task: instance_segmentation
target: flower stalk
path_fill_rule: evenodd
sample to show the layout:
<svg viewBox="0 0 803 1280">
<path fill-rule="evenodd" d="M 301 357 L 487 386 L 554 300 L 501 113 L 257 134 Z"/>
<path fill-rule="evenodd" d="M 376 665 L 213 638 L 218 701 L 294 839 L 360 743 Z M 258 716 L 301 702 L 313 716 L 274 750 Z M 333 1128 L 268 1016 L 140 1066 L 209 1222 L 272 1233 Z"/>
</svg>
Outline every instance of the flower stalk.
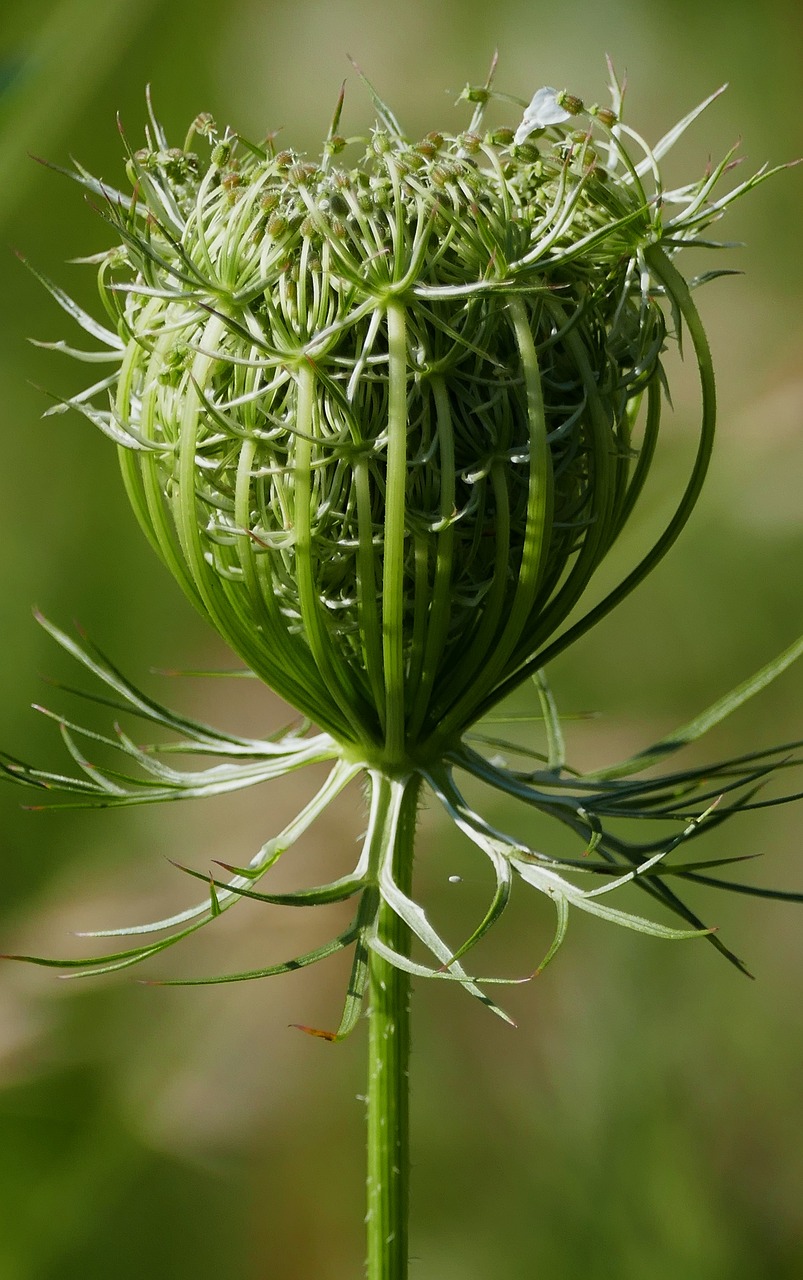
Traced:
<svg viewBox="0 0 803 1280">
<path fill-rule="evenodd" d="M 368 1016 L 367 1127 L 367 1280 L 403 1280 L 407 1277 L 410 1160 L 409 1105 L 410 1015 L 411 975 L 374 950 L 369 961 Z M 420 787 L 419 779 L 394 779 L 377 775 L 375 801 L 381 813 L 381 841 L 392 853 L 393 879 L 405 896 L 411 896 L 417 801 Z M 396 954 L 410 959 L 411 927 L 383 901 L 377 915 L 377 939 Z"/>
<path fill-rule="evenodd" d="M 385 682 L 385 764 L 390 770 L 406 764 L 406 725 L 404 651 L 405 626 L 404 617 L 404 573 L 407 502 L 407 338 L 405 309 L 396 302 L 391 302 L 387 308 L 388 360 L 387 470 L 386 477 L 382 568 L 382 623 Z"/>
</svg>

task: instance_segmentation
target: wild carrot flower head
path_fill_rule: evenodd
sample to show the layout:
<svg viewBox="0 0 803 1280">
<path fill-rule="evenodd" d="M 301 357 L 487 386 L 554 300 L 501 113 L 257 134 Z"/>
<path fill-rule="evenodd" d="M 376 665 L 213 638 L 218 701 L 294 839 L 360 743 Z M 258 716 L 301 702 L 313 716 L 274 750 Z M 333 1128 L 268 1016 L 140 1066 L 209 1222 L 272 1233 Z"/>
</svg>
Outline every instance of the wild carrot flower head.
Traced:
<svg viewBox="0 0 803 1280">
<path fill-rule="evenodd" d="M 377 121 L 366 137 L 340 134 L 342 94 L 321 153 L 313 158 L 267 140 L 257 145 L 199 115 L 181 148 L 172 147 L 151 110 L 145 147 L 128 154 L 129 195 L 111 189 L 80 168 L 72 175 L 103 201 L 118 244 L 95 259 L 112 328 L 101 326 L 47 281 L 57 300 L 106 350 L 71 354 L 112 363 L 112 373 L 69 402 L 117 442 L 128 496 L 146 534 L 192 601 L 255 673 L 316 724 L 267 743 L 218 733 L 140 695 L 98 651 L 49 629 L 108 688 L 103 698 L 180 735 L 179 750 L 221 760 L 207 770 L 178 771 L 119 731 L 109 740 L 60 720 L 64 737 L 85 778 L 69 779 L 4 758 L 3 772 L 26 785 L 71 790 L 87 803 L 123 804 L 221 793 L 329 760 L 330 778 L 287 828 L 226 880 L 211 879 L 209 900 L 170 919 L 111 933 L 148 935 L 140 946 L 85 964 L 93 972 L 132 965 L 207 923 L 241 896 L 310 905 L 361 895 L 357 918 L 332 944 L 264 974 L 311 962 L 355 942 L 355 968 L 340 1035 L 355 1025 L 371 950 L 414 973 L 457 979 L 490 1004 L 458 962 L 503 913 L 515 876 L 541 890 L 556 906 L 558 926 L 548 960 L 564 938 L 569 906 L 660 937 L 685 937 L 709 931 L 664 882 L 668 876 L 711 880 L 667 855 L 698 834 L 721 796 L 736 791 L 711 822 L 749 807 L 750 787 L 785 760 L 770 751 L 634 783 L 634 776 L 705 731 L 794 660 L 800 644 L 689 725 L 629 760 L 581 779 L 566 769 L 560 724 L 541 667 L 636 587 L 672 545 L 696 504 L 708 465 L 714 430 L 714 384 L 708 345 L 690 290 L 673 261 L 686 245 L 697 244 L 730 202 L 768 176 L 766 168 L 719 196 L 732 152 L 695 182 L 666 191 L 660 160 L 712 99 L 693 111 L 652 147 L 622 120 L 622 92 L 614 77 L 611 107 L 587 107 L 579 97 L 547 86 L 520 103 L 509 128 L 485 127 L 492 78 L 460 95 L 475 108 L 466 129 L 411 138 L 369 85 Z M 493 866 L 497 887 L 485 918 L 457 952 L 442 941 L 400 883 L 394 856 L 406 787 L 423 783 Z M 662 427 L 665 348 L 687 331 L 699 376 L 701 408 L 698 448 L 691 472 L 663 532 L 607 596 L 582 612 L 586 588 L 631 516 L 647 478 Z M 372 787 L 368 831 L 354 875 L 298 894 L 258 894 L 252 885 L 349 782 L 366 770 Z M 484 757 L 466 730 L 527 676 L 535 678 L 547 735 L 531 772 Z M 464 800 L 457 770 L 569 827 L 586 851 L 579 860 L 555 858 L 494 829 Z M 608 906 L 602 895 L 631 880 L 684 921 L 680 930 Z M 378 923 L 382 902 L 438 958 L 437 971 L 390 950 Z M 84 758 L 76 733 L 122 751 L 147 778 L 101 771 Z M 625 819 L 680 823 L 680 835 L 636 843 L 609 829 Z M 603 876 L 602 887 L 582 891 L 569 874 Z"/>
<path fill-rule="evenodd" d="M 467 131 L 410 138 L 377 98 L 378 122 L 367 137 L 347 140 L 338 134 L 342 98 L 320 155 L 312 158 L 268 141 L 255 146 L 201 115 L 181 148 L 171 147 L 154 117 L 144 148 L 129 155 L 130 198 L 101 187 L 121 244 L 100 259 L 101 288 L 116 329 L 105 336 L 119 366 L 95 391 L 111 394 L 111 407 L 83 408 L 119 442 L 128 493 L 146 532 L 191 598 L 258 675 L 340 740 L 394 756 L 457 734 L 534 663 L 574 607 L 625 524 L 644 482 L 659 428 L 668 301 L 679 315 L 682 285 L 667 262 L 734 198 L 711 202 L 710 193 L 724 166 L 682 192 L 664 193 L 657 162 L 688 120 L 652 150 L 620 123 L 617 109 L 586 111 L 580 99 L 545 88 L 536 93 L 517 130 L 483 128 L 486 87 Z"/>
</svg>

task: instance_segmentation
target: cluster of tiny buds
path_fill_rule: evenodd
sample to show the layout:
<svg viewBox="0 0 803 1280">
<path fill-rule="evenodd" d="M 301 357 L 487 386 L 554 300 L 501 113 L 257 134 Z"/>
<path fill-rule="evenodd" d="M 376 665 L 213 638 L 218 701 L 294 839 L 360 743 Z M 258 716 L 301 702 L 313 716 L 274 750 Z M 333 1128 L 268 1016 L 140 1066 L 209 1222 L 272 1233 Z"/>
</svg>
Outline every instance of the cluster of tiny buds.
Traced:
<svg viewBox="0 0 803 1280">
<path fill-rule="evenodd" d="M 158 150 L 141 149 L 134 153 L 134 161 L 146 172 L 164 172 L 171 182 L 181 183 L 197 176 L 200 171 L 199 158 L 193 153 L 175 147 Z"/>
<path fill-rule="evenodd" d="M 535 95 L 518 130 L 500 126 L 481 133 L 469 130 L 448 138 L 436 130 L 425 135 L 419 142 L 399 147 L 399 140 L 382 127 L 375 128 L 368 139 L 368 154 L 380 158 L 392 152 L 394 168 L 400 176 L 426 168 L 429 181 L 434 188 L 445 188 L 466 177 L 465 164 L 471 165 L 483 146 L 508 151 L 508 161 L 500 157 L 505 172 L 509 163 L 536 164 L 543 158 L 534 138 L 551 124 L 562 123 L 587 111 L 580 97 L 546 88 Z M 143 175 L 162 173 L 168 179 L 180 204 L 190 200 L 201 174 L 201 161 L 192 148 L 193 138 L 204 138 L 210 146 L 210 168 L 218 172 L 214 183 L 233 205 L 239 198 L 244 182 L 236 152 L 237 137 L 227 130 L 220 132 L 212 116 L 205 112 L 196 117 L 189 129 L 183 149 L 154 145 L 135 152 L 129 165 L 129 175 L 135 188 Z M 283 200 L 275 190 L 265 192 L 261 202 L 265 218 L 255 235 L 265 232 L 275 241 L 303 222 L 308 224 L 303 234 L 315 232 L 306 207 L 290 197 L 290 190 L 319 185 L 328 157 L 339 155 L 354 140 L 333 132 L 324 145 L 323 165 L 311 163 L 290 149 L 276 149 L 273 135 L 264 140 L 265 157 L 274 172 L 281 175 L 286 185 Z M 376 174 L 369 183 L 359 171 L 342 175 L 344 187 L 351 187 L 358 206 L 365 212 L 388 204 L 392 195 Z M 338 170 L 328 173 L 328 194 L 320 190 L 321 212 L 328 216 L 335 239 L 343 236 L 349 211 L 345 199 L 337 204 Z M 564 156 L 576 143 L 584 145 L 585 164 L 593 161 L 586 133 L 566 134 L 555 148 Z M 593 106 L 586 112 L 608 128 L 617 120 L 613 111 Z M 463 95 L 471 101 L 480 101 L 485 90 L 470 89 Z"/>
<path fill-rule="evenodd" d="M 515 144 L 520 146 L 531 134 L 539 134 L 549 127 L 563 124 L 575 117 L 586 114 L 607 129 L 611 129 L 619 122 L 615 111 L 594 104 L 587 108 L 582 99 L 564 90 L 558 91 L 548 85 L 537 90 L 530 102 L 525 108 L 523 117 L 514 137 Z"/>
<path fill-rule="evenodd" d="M 556 94 L 556 103 L 572 116 L 585 113 L 597 120 L 600 124 L 607 128 L 613 128 L 618 122 L 618 115 L 610 108 L 600 106 L 596 103 L 586 107 L 580 98 L 563 90 Z"/>
</svg>

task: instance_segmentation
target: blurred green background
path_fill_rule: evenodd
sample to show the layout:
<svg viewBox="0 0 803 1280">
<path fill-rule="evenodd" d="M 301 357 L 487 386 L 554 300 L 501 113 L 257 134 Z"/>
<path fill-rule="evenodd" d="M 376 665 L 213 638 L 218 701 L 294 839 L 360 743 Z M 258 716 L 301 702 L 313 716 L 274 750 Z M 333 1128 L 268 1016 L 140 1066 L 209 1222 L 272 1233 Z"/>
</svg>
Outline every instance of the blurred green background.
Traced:
<svg viewBox="0 0 803 1280">
<path fill-rule="evenodd" d="M 2 591 L 0 595 L 2 747 L 38 761 L 61 761 L 56 732 L 28 707 L 46 697 L 66 709 L 66 694 L 43 690 L 39 673 L 74 675 L 29 615 L 32 602 L 64 625 L 75 616 L 130 674 L 192 713 L 244 731 L 280 724 L 283 709 L 240 683 L 169 681 L 149 668 L 225 665 L 226 657 L 145 545 L 124 502 L 112 447 L 77 416 L 37 421 L 49 401 L 35 383 L 65 395 L 79 388 L 83 371 L 25 341 L 72 336 L 68 322 L 11 253 L 13 247 L 90 304 L 92 273 L 63 261 L 106 246 L 105 229 L 69 183 L 35 164 L 29 152 L 64 164 L 72 154 L 112 183 L 123 181 L 115 112 L 136 144 L 143 127 L 145 82 L 176 141 L 200 109 L 252 136 L 280 126 L 288 143 L 312 149 L 325 131 L 343 75 L 349 75 L 346 128 L 366 127 L 371 113 L 345 57 L 358 59 L 413 133 L 463 122 L 451 104 L 465 82 L 483 79 L 493 48 L 500 48 L 499 86 L 524 97 L 545 82 L 602 100 L 607 51 L 628 75 L 629 120 L 653 139 L 725 79 L 732 87 L 684 143 L 672 170 L 691 178 L 740 136 L 751 167 L 801 155 L 801 9 L 795 1 L 647 4 L 647 0 L 459 2 L 187 0 L 9 0 L 0 18 L 0 306 Z M 803 909 L 698 891 L 695 901 L 758 975 L 747 982 L 702 942 L 669 945 L 578 919 L 555 966 L 507 1000 L 521 1027 L 514 1033 L 446 984 L 419 984 L 415 994 L 412 1275 L 420 1280 L 698 1280 L 796 1280 L 803 1272 Z M 345 973 L 333 964 L 267 983 L 187 991 L 146 988 L 127 979 L 62 984 L 47 971 L 0 967 L 0 1280 L 351 1279 L 362 1275 L 362 1032 L 338 1048 L 297 1034 L 288 1023 L 332 1024 Z M 714 282 L 699 298 L 720 374 L 721 432 L 709 488 L 691 527 L 652 581 L 553 670 L 562 707 L 603 713 L 571 729 L 572 757 L 583 765 L 609 761 L 679 724 L 790 643 L 803 627 L 803 366 L 801 362 L 801 169 L 777 178 L 732 211 L 724 235 L 747 243 L 730 258 L 747 276 Z M 1 949 L 63 952 L 73 930 L 142 919 L 189 901 L 193 890 L 165 859 L 243 861 L 294 809 L 287 786 L 174 809 L 47 815 L 22 812 L 13 789 L 2 789 Z M 311 946 L 331 922 L 245 903 L 184 954 L 170 953 L 160 972 L 212 972 L 277 959 Z M 475 918 L 486 887 L 472 856 L 432 813 L 423 817 L 419 876 L 436 918 Z M 779 887 L 803 887 L 798 830 L 803 809 L 752 814 L 706 844 L 704 853 L 767 852 L 746 874 Z M 792 670 L 711 743 L 730 752 L 803 736 L 803 670 Z M 485 964 L 524 973 L 543 952 L 552 926 L 546 906 L 526 898 L 489 942 Z M 354 794 L 302 848 L 287 874 L 296 884 L 350 858 L 363 820 Z M 681 369 L 664 471 L 621 554 L 649 529 L 693 436 L 693 383 Z"/>
</svg>

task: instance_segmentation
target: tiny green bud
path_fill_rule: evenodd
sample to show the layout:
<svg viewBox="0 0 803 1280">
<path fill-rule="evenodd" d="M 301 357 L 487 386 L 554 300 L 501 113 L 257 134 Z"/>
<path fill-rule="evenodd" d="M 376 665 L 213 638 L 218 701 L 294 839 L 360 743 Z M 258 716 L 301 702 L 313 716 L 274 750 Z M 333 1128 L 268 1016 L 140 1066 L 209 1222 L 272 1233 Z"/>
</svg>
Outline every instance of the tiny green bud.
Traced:
<svg viewBox="0 0 803 1280">
<path fill-rule="evenodd" d="M 589 108 L 589 113 L 606 128 L 611 128 L 618 123 L 618 117 L 616 113 L 609 108 L 597 106 L 596 104 Z"/>
<path fill-rule="evenodd" d="M 287 169 L 287 180 L 292 183 L 298 186 L 306 186 L 310 178 L 315 171 L 315 167 L 300 163 L 296 163 Z"/>
<path fill-rule="evenodd" d="M 232 143 L 229 141 L 221 141 L 216 143 L 212 150 L 211 157 L 212 165 L 220 169 L 225 168 L 228 164 L 231 157 L 232 149 Z"/>
<path fill-rule="evenodd" d="M 442 148 L 444 140 L 443 135 L 437 132 L 430 132 L 416 145 L 415 149 L 418 153 L 427 158 L 432 158 Z"/>
<path fill-rule="evenodd" d="M 418 148 L 411 148 L 401 153 L 397 153 L 395 157 L 395 162 L 398 172 L 402 175 L 420 170 L 425 163 L 425 157 L 419 153 Z"/>
<path fill-rule="evenodd" d="M 146 171 L 151 171 L 157 169 L 157 156 L 152 150 L 143 148 L 136 151 L 133 156 L 134 163 Z"/>
<path fill-rule="evenodd" d="M 178 344 L 167 352 L 157 375 L 158 380 L 161 385 L 173 385 L 179 382 L 180 378 L 191 362 L 192 354 L 187 346 L 183 344 Z"/>
<path fill-rule="evenodd" d="M 558 105 L 571 115 L 577 115 L 584 111 L 584 105 L 581 99 L 564 91 L 562 91 L 557 94 L 555 99 Z"/>
<path fill-rule="evenodd" d="M 269 219 L 267 225 L 267 231 L 275 240 L 285 235 L 289 228 L 289 223 L 286 217 L 278 213 L 273 213 Z"/>
<path fill-rule="evenodd" d="M 329 198 L 329 207 L 332 213 L 341 217 L 347 215 L 349 211 L 349 206 L 347 201 L 340 192 L 336 189 Z M 338 186 L 341 184 L 335 184 Z"/>
<path fill-rule="evenodd" d="M 115 246 L 108 251 L 105 256 L 105 263 L 113 270 L 121 270 L 126 268 L 130 268 L 130 260 L 124 246 Z"/>
<path fill-rule="evenodd" d="M 473 86 L 466 84 L 460 95 L 460 99 L 482 105 L 486 104 L 489 100 L 490 96 L 488 89 L 481 87 Z"/>
<path fill-rule="evenodd" d="M 461 149 L 469 155 L 474 155 L 478 153 L 482 144 L 482 140 L 477 134 L 466 132 L 459 135 L 457 140 Z"/>
<path fill-rule="evenodd" d="M 419 163 L 422 159 L 427 160 L 432 159 L 438 152 L 439 148 L 426 138 L 416 144 L 408 154 L 417 159 Z"/>
<path fill-rule="evenodd" d="M 540 157 L 540 152 L 537 146 L 530 142 L 524 142 L 516 145 L 516 156 L 519 161 L 526 163 L 535 163 Z"/>
<path fill-rule="evenodd" d="M 211 114 L 207 112 L 201 112 L 195 119 L 192 124 L 191 128 L 194 133 L 200 136 L 211 138 L 216 132 L 216 127 L 215 122 Z"/>
</svg>

